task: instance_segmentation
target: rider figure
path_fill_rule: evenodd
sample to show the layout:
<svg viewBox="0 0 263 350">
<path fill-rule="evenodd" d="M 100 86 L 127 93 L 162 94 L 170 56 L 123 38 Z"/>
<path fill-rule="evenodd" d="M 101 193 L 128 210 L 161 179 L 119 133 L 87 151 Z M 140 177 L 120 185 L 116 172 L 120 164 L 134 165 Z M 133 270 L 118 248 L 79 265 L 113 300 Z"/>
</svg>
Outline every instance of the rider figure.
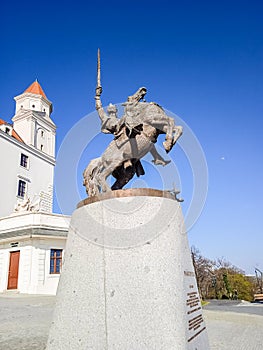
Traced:
<svg viewBox="0 0 263 350">
<path fill-rule="evenodd" d="M 97 87 L 96 90 L 95 100 L 96 102 L 96 109 L 98 113 L 101 120 L 101 131 L 104 133 L 110 133 L 118 136 L 124 131 L 128 131 L 128 137 L 132 137 L 134 130 L 136 135 L 136 133 L 140 133 L 139 125 L 141 125 L 140 121 L 137 119 L 139 115 L 137 108 L 136 108 L 138 104 L 142 99 L 145 103 L 144 96 L 146 95 L 147 89 L 144 87 L 139 88 L 136 93 L 128 97 L 127 101 L 122 105 L 125 106 L 124 116 L 119 120 L 117 114 L 118 111 L 116 106 L 110 103 L 107 109 L 107 113 L 104 111 L 100 97 L 102 92 L 102 87 Z M 166 165 L 171 162 L 164 160 L 158 152 L 154 144 L 150 152 L 154 159 L 151 161 L 156 165 Z M 131 162 L 127 161 L 125 165 L 125 169 L 129 166 Z"/>
<path fill-rule="evenodd" d="M 104 133 L 110 133 L 114 134 L 118 133 L 120 127 L 119 124 L 119 120 L 117 116 L 117 107 L 114 105 L 110 103 L 107 109 L 107 115 L 105 112 L 102 106 L 101 99 L 100 101 L 100 96 L 102 92 L 102 87 L 97 87 L 96 90 L 95 100 L 96 102 L 96 109 L 98 112 L 99 116 L 101 120 L 101 131 Z"/>
</svg>

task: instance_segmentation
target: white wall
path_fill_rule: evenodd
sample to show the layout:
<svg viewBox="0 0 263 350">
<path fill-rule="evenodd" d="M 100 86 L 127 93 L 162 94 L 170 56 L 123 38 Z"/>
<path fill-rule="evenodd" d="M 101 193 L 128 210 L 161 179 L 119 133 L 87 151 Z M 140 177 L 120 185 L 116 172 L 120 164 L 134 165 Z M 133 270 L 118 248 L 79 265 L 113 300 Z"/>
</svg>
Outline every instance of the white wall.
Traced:
<svg viewBox="0 0 263 350">
<path fill-rule="evenodd" d="M 0 210 L 0 217 L 8 215 L 14 211 L 14 207 L 16 202 L 17 188 L 17 176 L 19 168 L 19 159 L 18 157 L 20 153 L 18 149 L 13 145 L 1 137 L 0 133 L 0 146 L 1 154 L 0 152 L 1 162 L 0 181 L 1 187 Z"/>
<path fill-rule="evenodd" d="M 41 151 L 41 145 L 44 145 L 42 151 L 52 157 L 55 157 L 55 145 L 56 127 L 50 118 L 44 116 L 30 110 L 22 110 L 12 118 L 13 122 L 13 128 L 23 140 L 25 144 L 33 146 Z M 45 134 L 41 136 L 41 130 Z"/>
<path fill-rule="evenodd" d="M 18 291 L 21 293 L 36 294 L 42 294 L 55 295 L 59 280 L 60 274 L 50 274 L 50 249 L 63 249 L 63 259 L 64 257 L 64 252 L 66 241 L 66 237 L 55 238 L 42 236 L 44 237 L 37 237 L 33 238 L 25 237 L 15 238 L 6 242 L 0 242 L 0 292 L 3 292 L 7 290 L 8 276 L 10 252 L 20 250 L 20 255 L 18 281 Z M 18 246 L 13 248 L 10 246 L 11 242 L 18 242 Z"/>
<path fill-rule="evenodd" d="M 18 291 L 22 293 L 37 294 L 48 294 L 55 295 L 60 275 L 61 274 L 50 274 L 50 249 L 65 249 L 67 231 L 69 226 L 70 217 L 57 214 L 43 213 L 37 213 L 25 212 L 3 218 L 0 218 L 0 292 L 7 291 L 10 252 L 19 250 L 20 254 L 18 284 Z M 32 232 L 38 228 L 42 233 L 37 235 Z M 17 247 L 12 247 L 13 243 L 16 243 Z"/>
<path fill-rule="evenodd" d="M 51 102 L 45 99 L 40 95 L 38 95 L 30 93 L 24 93 L 20 95 L 15 97 L 16 103 L 16 110 L 15 112 L 16 114 L 21 110 L 25 109 L 38 111 L 45 112 L 48 118 L 50 116 L 51 110 Z"/>
<path fill-rule="evenodd" d="M 38 120 L 35 124 L 35 136 L 34 134 L 35 141 L 34 145 L 37 149 L 41 150 L 41 145 L 43 145 L 43 147 L 42 151 L 47 154 L 54 157 L 55 155 L 55 131 L 47 127 L 47 124 L 40 120 Z M 43 132 L 43 137 L 42 135 Z"/>
<path fill-rule="evenodd" d="M 53 194 L 51 190 L 53 187 L 54 163 L 47 157 L 43 156 L 33 149 L 15 140 L 10 136 L 1 131 L 0 132 L 1 167 L 0 176 L 1 191 L 0 206 L 0 217 L 7 216 L 14 212 L 14 208 L 17 202 L 18 179 L 21 179 L 27 182 L 27 194 L 32 200 L 35 195 L 39 195 L 41 191 L 47 193 L 50 198 L 51 204 L 46 210 L 50 212 L 52 210 Z M 26 169 L 20 166 L 20 162 L 21 152 L 29 156 L 29 167 Z"/>
<path fill-rule="evenodd" d="M 23 140 L 25 144 L 34 146 L 34 140 L 35 120 L 32 118 L 30 118 L 31 114 L 31 111 L 23 111 L 23 115 L 22 112 L 16 119 L 13 125 L 13 128 Z"/>
</svg>

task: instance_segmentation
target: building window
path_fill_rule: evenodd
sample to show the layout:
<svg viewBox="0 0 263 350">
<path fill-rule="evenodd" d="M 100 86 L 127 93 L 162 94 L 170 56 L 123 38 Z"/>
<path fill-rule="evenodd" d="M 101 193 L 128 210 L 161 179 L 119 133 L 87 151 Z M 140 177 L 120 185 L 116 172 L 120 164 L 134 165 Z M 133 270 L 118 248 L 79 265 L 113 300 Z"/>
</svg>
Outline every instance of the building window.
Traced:
<svg viewBox="0 0 263 350">
<path fill-rule="evenodd" d="M 10 128 L 6 127 L 5 129 L 5 133 L 10 134 Z"/>
<path fill-rule="evenodd" d="M 35 105 L 33 103 L 32 108 L 35 108 Z"/>
<path fill-rule="evenodd" d="M 22 198 L 26 197 L 25 196 L 26 190 L 26 182 L 22 180 L 19 180 L 18 185 L 18 196 Z"/>
<path fill-rule="evenodd" d="M 22 167 L 27 168 L 28 168 L 29 163 L 28 162 L 29 159 L 28 156 L 22 153 L 21 152 L 20 164 Z"/>
<path fill-rule="evenodd" d="M 45 131 L 41 130 L 41 137 L 44 137 L 44 132 Z"/>
<path fill-rule="evenodd" d="M 41 144 L 40 149 L 42 152 L 43 150 L 43 144 Z"/>
<path fill-rule="evenodd" d="M 51 249 L 50 252 L 50 274 L 58 274 L 61 272 L 62 260 L 62 249 Z"/>
</svg>

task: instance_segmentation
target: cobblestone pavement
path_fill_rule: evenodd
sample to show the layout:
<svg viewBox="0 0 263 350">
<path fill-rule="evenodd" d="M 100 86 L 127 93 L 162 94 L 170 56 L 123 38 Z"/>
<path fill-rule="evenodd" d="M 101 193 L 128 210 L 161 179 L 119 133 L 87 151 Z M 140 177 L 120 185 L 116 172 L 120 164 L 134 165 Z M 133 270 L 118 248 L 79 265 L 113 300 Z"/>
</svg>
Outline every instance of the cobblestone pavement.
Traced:
<svg viewBox="0 0 263 350">
<path fill-rule="evenodd" d="M 55 297 L 49 296 L 32 296 L 10 293 L 6 294 L 0 294 L 0 350 L 44 350 L 47 339 L 48 331 L 51 323 L 53 310 L 55 301 Z M 239 313 L 231 311 L 212 310 L 210 309 L 204 310 L 204 314 L 207 326 L 211 350 L 263 350 L 263 316 L 254 314 L 246 314 L 246 307 L 242 307 L 243 313 Z"/>
</svg>

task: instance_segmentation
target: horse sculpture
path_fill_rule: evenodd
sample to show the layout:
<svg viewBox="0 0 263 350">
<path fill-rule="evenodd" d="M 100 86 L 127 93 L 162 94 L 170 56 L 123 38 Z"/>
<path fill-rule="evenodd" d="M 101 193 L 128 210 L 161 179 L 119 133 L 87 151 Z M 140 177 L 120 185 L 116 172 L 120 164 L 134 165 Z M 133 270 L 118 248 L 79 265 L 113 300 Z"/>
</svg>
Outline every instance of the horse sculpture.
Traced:
<svg viewBox="0 0 263 350">
<path fill-rule="evenodd" d="M 146 93 L 146 88 L 140 88 L 134 95 L 130 96 L 125 104 L 124 115 L 121 119 L 117 119 L 117 108 L 110 104 L 108 108 L 108 115 L 104 112 L 100 98 L 102 91 L 100 84 L 100 62 L 98 53 L 98 79 L 95 98 L 96 102 L 96 106 L 102 125 L 102 132 L 108 133 L 112 133 L 116 136 L 106 149 L 102 156 L 91 161 L 85 170 L 83 174 L 84 179 L 83 183 L 89 196 L 97 195 L 100 191 L 105 192 L 112 190 L 121 189 L 136 174 L 139 176 L 144 174 L 144 170 L 140 161 L 149 151 L 154 158 L 153 162 L 156 164 L 166 165 L 170 161 L 165 161 L 158 153 L 154 145 L 157 141 L 159 134 L 165 134 L 166 136 L 163 145 L 167 153 L 171 150 L 178 139 L 182 134 L 182 127 L 174 125 L 174 119 L 166 115 L 162 107 L 157 104 L 152 102 L 148 103 L 143 100 Z M 107 183 L 107 178 L 111 175 L 117 179 L 110 189 Z"/>
<path fill-rule="evenodd" d="M 168 153 L 172 148 L 182 133 L 182 126 L 174 126 L 173 119 L 167 116 L 161 107 L 154 103 L 139 102 L 136 107 L 137 113 L 136 119 L 140 121 L 140 124 L 136 124 L 131 130 L 127 126 L 123 126 L 120 132 L 110 144 L 100 158 L 93 159 L 84 172 L 84 183 L 88 195 L 91 196 L 97 195 L 100 191 L 104 192 L 122 188 L 133 177 L 135 173 L 139 176 L 144 174 L 144 171 L 139 160 L 149 152 L 153 153 L 154 144 L 160 134 L 167 134 L 168 129 L 170 133 L 164 143 L 164 147 Z M 117 178 L 111 189 L 107 184 L 106 180 L 110 174 Z"/>
</svg>

